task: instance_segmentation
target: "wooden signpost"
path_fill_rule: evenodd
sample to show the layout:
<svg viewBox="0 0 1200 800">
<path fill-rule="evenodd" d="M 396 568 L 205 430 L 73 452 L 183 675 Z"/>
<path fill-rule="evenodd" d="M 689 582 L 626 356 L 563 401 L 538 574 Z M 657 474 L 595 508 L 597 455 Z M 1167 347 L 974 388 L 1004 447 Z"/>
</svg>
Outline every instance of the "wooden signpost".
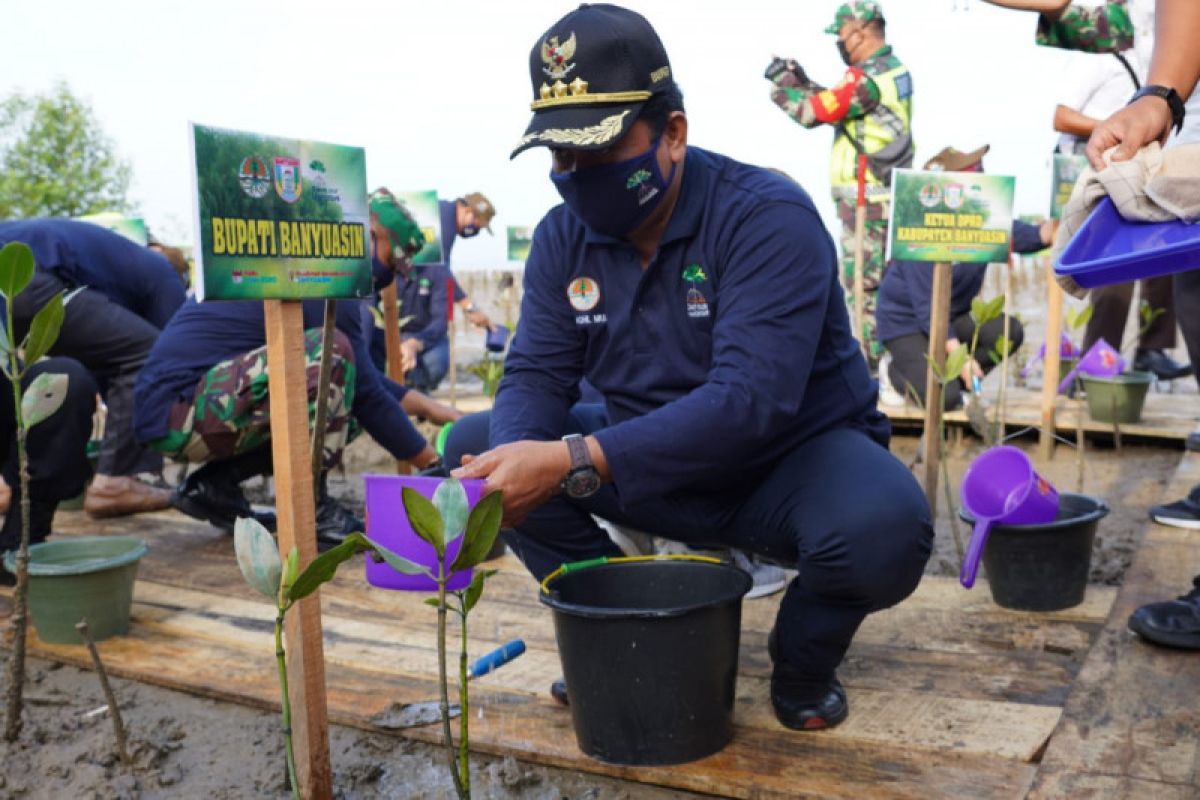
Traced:
<svg viewBox="0 0 1200 800">
<path fill-rule="evenodd" d="M 336 298 L 360 299 L 371 294 L 370 245 L 364 150 L 355 148 L 191 125 L 195 174 L 197 242 L 197 299 L 263 301 L 276 496 L 277 538 L 282 560 L 295 547 L 301 571 L 317 557 L 315 494 L 323 451 L 324 405 L 327 400 Z M 300 600 L 285 618 L 285 646 L 298 795 L 309 800 L 332 798 L 320 591 Z M 315 424 L 310 428 L 305 329 L 302 300 L 324 299 L 326 315 Z"/>
<path fill-rule="evenodd" d="M 1012 177 L 968 173 L 901 169 L 893 171 L 887 260 L 930 262 L 934 271 L 931 294 L 928 359 L 924 414 L 923 485 L 932 516 L 936 517 L 941 445 L 944 387 L 941 379 L 946 367 L 952 291 L 952 262 L 990 263 L 1006 261 L 1010 251 L 1014 181 Z M 973 386 L 967 385 L 963 390 L 970 392 Z"/>
</svg>

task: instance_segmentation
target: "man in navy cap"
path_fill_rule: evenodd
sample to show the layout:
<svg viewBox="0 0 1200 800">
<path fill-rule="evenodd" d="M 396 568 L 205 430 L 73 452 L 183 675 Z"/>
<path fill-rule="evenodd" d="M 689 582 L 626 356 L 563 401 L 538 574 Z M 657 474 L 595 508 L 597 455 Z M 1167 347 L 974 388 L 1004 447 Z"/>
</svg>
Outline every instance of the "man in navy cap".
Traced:
<svg viewBox="0 0 1200 800">
<path fill-rule="evenodd" d="M 693 545 L 716 545 L 749 551 L 799 569 L 785 595 L 768 645 L 774 662 L 771 695 L 776 714 L 789 727 L 812 730 L 836 725 L 849 711 L 835 671 L 865 615 L 897 603 L 914 591 L 928 557 L 933 534 L 928 506 L 913 476 L 886 450 L 890 427 L 875 407 L 876 388 L 852 334 L 837 278 L 836 250 L 807 193 L 774 173 L 690 146 L 682 97 L 661 41 L 643 16 L 612 5 L 583 5 L 540 35 L 531 52 L 534 118 L 513 153 L 542 145 L 552 153 L 550 178 L 565 201 L 542 218 L 527 262 L 521 318 L 487 431 L 478 418 L 463 420 L 452 430 L 446 453 L 467 452 L 458 476 L 487 479 L 488 490 L 503 491 L 508 544 L 539 579 L 563 562 L 619 554 L 591 515 Z M 587 409 L 575 405 L 584 376 L 602 393 L 605 406 Z"/>
</svg>

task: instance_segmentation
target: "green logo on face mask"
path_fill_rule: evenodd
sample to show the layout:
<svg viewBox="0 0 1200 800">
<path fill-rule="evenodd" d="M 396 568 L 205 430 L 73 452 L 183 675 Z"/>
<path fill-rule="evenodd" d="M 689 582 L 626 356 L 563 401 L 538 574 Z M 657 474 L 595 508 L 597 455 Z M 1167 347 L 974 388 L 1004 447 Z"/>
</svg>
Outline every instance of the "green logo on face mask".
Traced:
<svg viewBox="0 0 1200 800">
<path fill-rule="evenodd" d="M 627 178 L 626 188 L 631 189 L 636 188 L 651 178 L 651 175 L 649 171 L 644 169 L 640 169 Z"/>
</svg>

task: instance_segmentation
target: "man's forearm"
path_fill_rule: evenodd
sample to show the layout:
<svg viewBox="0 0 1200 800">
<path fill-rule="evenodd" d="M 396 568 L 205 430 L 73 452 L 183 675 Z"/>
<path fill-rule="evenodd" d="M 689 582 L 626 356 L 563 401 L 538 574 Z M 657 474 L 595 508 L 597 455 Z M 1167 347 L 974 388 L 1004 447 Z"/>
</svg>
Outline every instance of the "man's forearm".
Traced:
<svg viewBox="0 0 1200 800">
<path fill-rule="evenodd" d="M 1200 28 L 1200 3 L 1196 0 L 1158 0 L 1156 7 L 1156 39 L 1151 67 L 1146 83 L 1164 85 L 1175 89 L 1184 100 L 1190 97 L 1200 77 L 1200 63 L 1195 42 L 1196 33 Z"/>
<path fill-rule="evenodd" d="M 1089 137 L 1099 120 L 1095 119 L 1067 106 L 1060 104 L 1056 106 L 1053 126 L 1055 131 L 1083 138 Z"/>
<path fill-rule="evenodd" d="M 1069 4 L 1071 0 L 986 0 L 994 5 L 1006 8 L 1021 10 L 1034 11 L 1055 19 L 1060 16 Z"/>
</svg>

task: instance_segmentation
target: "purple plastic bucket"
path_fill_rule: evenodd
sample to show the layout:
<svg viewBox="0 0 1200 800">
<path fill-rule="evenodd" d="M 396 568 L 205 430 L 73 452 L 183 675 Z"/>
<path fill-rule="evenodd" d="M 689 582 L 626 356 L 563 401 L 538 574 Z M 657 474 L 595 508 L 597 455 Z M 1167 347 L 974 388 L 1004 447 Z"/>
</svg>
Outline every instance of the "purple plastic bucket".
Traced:
<svg viewBox="0 0 1200 800">
<path fill-rule="evenodd" d="M 426 566 L 436 573 L 437 557 L 433 547 L 422 539 L 412 530 L 403 506 L 402 489 L 408 486 L 431 500 L 438 486 L 444 479 L 432 477 L 369 474 L 364 476 L 366 484 L 366 532 L 368 537 L 379 544 L 416 563 Z M 436 582 L 422 575 L 405 575 L 394 570 L 385 563 L 376 563 L 372 558 L 366 558 L 366 578 L 369 584 L 382 588 L 416 591 L 437 591 Z M 470 506 L 474 507 L 481 497 L 484 480 L 462 480 Z M 473 570 L 466 570 L 455 574 L 446 585 L 449 590 L 464 590 L 470 583 Z M 445 564 L 448 569 L 460 549 L 462 540 L 461 535 L 447 550 Z"/>
<path fill-rule="evenodd" d="M 1056 268 L 1057 274 L 1071 278 L 1081 287 L 1092 288 L 1200 268 L 1200 224 L 1189 224 L 1182 221 L 1151 223 L 1126 221 L 1120 216 L 1110 198 L 1105 197 L 1096 207 L 1071 239 L 1059 258 Z"/>
<path fill-rule="evenodd" d="M 985 451 L 973 461 L 963 478 L 960 495 L 963 506 L 976 522 L 960 575 L 960 582 L 967 588 L 973 586 L 988 534 L 993 524 L 1025 525 L 1046 523 L 1055 519 L 1059 505 L 1058 493 L 1050 482 L 1038 475 L 1028 457 L 1019 449 L 1009 446 L 998 446 Z"/>
</svg>

